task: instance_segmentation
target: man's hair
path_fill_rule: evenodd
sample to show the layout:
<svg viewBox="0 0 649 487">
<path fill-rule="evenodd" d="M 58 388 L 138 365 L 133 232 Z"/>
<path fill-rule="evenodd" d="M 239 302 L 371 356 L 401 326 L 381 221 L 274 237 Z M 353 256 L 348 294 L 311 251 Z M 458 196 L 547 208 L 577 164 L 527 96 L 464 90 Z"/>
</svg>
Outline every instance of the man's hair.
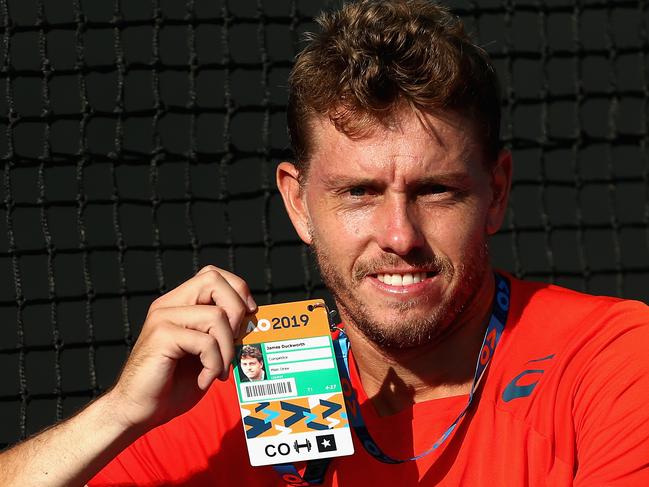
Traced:
<svg viewBox="0 0 649 487">
<path fill-rule="evenodd" d="M 261 352 L 257 347 L 250 345 L 246 345 L 242 347 L 239 361 L 246 357 L 257 359 L 259 362 L 263 362 L 263 356 Z"/>
<path fill-rule="evenodd" d="M 500 89 L 496 73 L 487 54 L 472 42 L 459 19 L 446 8 L 424 0 L 362 0 L 344 5 L 340 10 L 321 14 L 316 20 L 322 30 L 307 36 L 308 44 L 299 55 L 289 78 L 288 125 L 290 141 L 301 173 L 307 169 L 311 153 L 310 122 L 317 116 L 328 117 L 338 130 L 350 137 L 357 138 L 368 136 L 377 123 L 389 128 L 400 108 L 409 106 L 416 111 L 440 115 L 446 112 L 456 113 L 474 122 L 473 129 L 480 138 L 487 162 L 495 161 L 500 147 Z"/>
</svg>

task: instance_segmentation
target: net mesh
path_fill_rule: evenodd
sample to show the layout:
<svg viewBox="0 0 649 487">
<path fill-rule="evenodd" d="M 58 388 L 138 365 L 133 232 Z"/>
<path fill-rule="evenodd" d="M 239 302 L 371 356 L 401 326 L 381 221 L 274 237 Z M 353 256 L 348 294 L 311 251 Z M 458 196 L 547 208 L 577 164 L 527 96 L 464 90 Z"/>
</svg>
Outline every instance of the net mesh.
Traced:
<svg viewBox="0 0 649 487">
<path fill-rule="evenodd" d="M 273 182 L 276 162 L 289 156 L 285 128 L 286 79 L 302 32 L 314 29 L 313 15 L 333 2 L 304 0 L 119 2 L 0 0 L 0 155 L 2 162 L 0 225 L 0 366 L 4 372 L 0 387 L 0 446 L 7 445 L 71 413 L 111 384 L 137 334 L 150 301 L 210 262 L 244 275 L 260 303 L 325 294 L 311 258 L 290 227 Z M 647 300 L 649 216 L 647 145 L 647 9 L 644 1 L 484 1 L 451 4 L 495 61 L 503 82 L 504 141 L 513 150 L 517 168 L 506 226 L 493 242 L 492 253 L 497 264 L 517 275 L 551 281 L 581 290 Z"/>
</svg>

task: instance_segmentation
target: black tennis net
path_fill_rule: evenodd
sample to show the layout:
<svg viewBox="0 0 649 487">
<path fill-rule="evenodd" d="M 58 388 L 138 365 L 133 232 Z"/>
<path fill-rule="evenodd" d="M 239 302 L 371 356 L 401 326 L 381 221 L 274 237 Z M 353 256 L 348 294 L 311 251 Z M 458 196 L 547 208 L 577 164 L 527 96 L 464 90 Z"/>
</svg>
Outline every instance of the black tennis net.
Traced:
<svg viewBox="0 0 649 487">
<path fill-rule="evenodd" d="M 0 0 L 0 154 L 2 161 L 0 224 L 0 366 L 5 373 L 0 385 L 0 447 L 69 414 L 110 385 L 135 338 L 150 301 L 210 262 L 245 276 L 260 303 L 326 294 L 310 257 L 291 228 L 273 183 L 276 162 L 290 157 L 285 129 L 286 80 L 303 31 L 314 30 L 313 17 L 327 2 L 288 0 L 245 1 L 59 2 Z M 493 241 L 492 252 L 497 265 L 520 276 L 552 281 L 582 290 L 648 300 L 649 258 L 649 218 L 647 146 L 647 9 L 644 1 L 490 1 L 451 4 L 495 60 L 504 85 L 504 141 L 514 152 L 516 169 L 511 206 L 504 229 Z"/>
</svg>

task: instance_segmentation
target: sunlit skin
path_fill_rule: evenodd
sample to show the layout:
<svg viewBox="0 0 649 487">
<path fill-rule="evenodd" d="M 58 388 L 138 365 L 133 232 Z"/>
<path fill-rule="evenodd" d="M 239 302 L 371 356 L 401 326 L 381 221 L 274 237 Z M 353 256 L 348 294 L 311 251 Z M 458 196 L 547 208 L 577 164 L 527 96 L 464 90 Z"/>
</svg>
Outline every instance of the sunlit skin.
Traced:
<svg viewBox="0 0 649 487">
<path fill-rule="evenodd" d="M 242 357 L 240 361 L 240 365 L 241 369 L 245 375 L 250 381 L 254 381 L 261 380 L 262 378 L 263 365 L 259 360 L 253 357 Z"/>
<path fill-rule="evenodd" d="M 337 131 L 327 119 L 313 120 L 313 150 L 308 173 L 301 178 L 292 163 L 282 163 L 278 168 L 278 184 L 293 223 L 300 237 L 315 250 L 324 280 L 333 293 L 348 333 L 366 392 L 381 413 L 395 412 L 412 402 L 467 392 L 491 305 L 494 281 L 486 250 L 487 237 L 500 228 L 506 207 L 511 177 L 511 159 L 506 151 L 488 165 L 469 121 L 447 113 L 443 119 L 419 114 L 404 108 L 390 128 L 378 127 L 365 138 L 352 139 Z M 417 275 L 423 280 L 400 286 L 383 281 L 386 274 Z M 407 386 L 409 394 L 399 394 L 393 384 L 384 384 L 389 372 Z"/>
</svg>

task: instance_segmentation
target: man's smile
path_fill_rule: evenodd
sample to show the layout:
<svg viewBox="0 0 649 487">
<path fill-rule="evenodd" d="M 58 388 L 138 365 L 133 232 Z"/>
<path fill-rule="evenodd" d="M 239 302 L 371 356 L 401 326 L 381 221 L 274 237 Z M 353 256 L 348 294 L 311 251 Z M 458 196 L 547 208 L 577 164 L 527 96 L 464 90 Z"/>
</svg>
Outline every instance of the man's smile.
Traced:
<svg viewBox="0 0 649 487">
<path fill-rule="evenodd" d="M 440 273 L 429 271 L 412 271 L 408 272 L 404 271 L 391 271 L 389 272 L 381 272 L 367 275 L 367 281 L 371 284 L 373 288 L 395 297 L 400 295 L 402 299 L 411 300 L 416 299 L 424 295 L 430 295 L 434 292 L 432 287 L 437 286 Z"/>
<path fill-rule="evenodd" d="M 378 273 L 374 275 L 378 280 L 388 285 L 395 286 L 407 286 L 424 281 L 429 276 L 428 272 L 388 272 L 384 273 Z"/>
</svg>

